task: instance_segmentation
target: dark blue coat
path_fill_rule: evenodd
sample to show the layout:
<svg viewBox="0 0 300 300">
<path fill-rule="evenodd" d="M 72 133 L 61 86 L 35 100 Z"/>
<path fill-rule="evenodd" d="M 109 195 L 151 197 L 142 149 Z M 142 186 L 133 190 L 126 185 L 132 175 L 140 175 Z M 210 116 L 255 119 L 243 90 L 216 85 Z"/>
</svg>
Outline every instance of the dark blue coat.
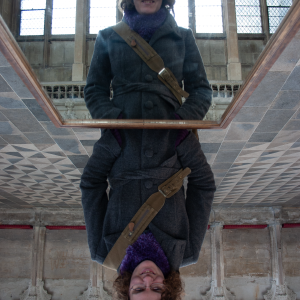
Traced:
<svg viewBox="0 0 300 300">
<path fill-rule="evenodd" d="M 174 111 L 184 120 L 202 120 L 211 105 L 211 91 L 200 54 L 191 30 L 178 27 L 173 17 L 168 13 L 166 21 L 153 35 L 149 43 L 162 58 L 166 67 L 172 71 L 180 85 L 184 79 L 184 88 L 190 95 L 181 107 L 175 97 L 163 83 L 157 78 L 157 74 L 151 70 L 121 37 L 110 27 L 99 32 L 96 42 L 93 56 L 87 79 L 87 83 L 84 91 L 86 104 L 91 114 L 94 119 L 117 119 L 121 112 L 124 119 L 174 119 Z M 110 86 L 111 80 L 114 93 L 112 101 L 110 99 Z"/>
<path fill-rule="evenodd" d="M 186 199 L 183 188 L 168 201 L 151 223 L 149 227 L 167 255 L 172 267 L 177 270 L 181 266 L 191 264 L 197 261 L 207 226 L 215 189 L 213 175 L 197 140 L 191 133 L 180 146 L 175 148 L 178 130 L 148 130 L 132 129 L 120 131 L 122 138 L 122 147 L 120 147 L 109 130 L 104 130 L 101 139 L 95 144 L 94 151 L 84 171 L 81 182 L 82 198 L 89 243 L 92 259 L 102 263 L 111 248 L 123 230 L 137 211 L 150 195 L 157 191 L 158 186 L 182 167 L 190 167 L 192 171 L 189 180 Z M 211 92 L 200 55 L 191 31 L 177 27 L 173 17 L 169 13 L 166 21 L 155 33 L 149 43 L 163 59 L 166 67 L 170 68 L 180 83 L 184 80 L 185 90 L 191 94 L 181 107 L 171 92 L 158 80 L 156 75 L 125 42 L 110 28 L 100 31 L 98 35 L 85 90 L 85 98 L 87 106 L 93 118 L 117 118 L 121 112 L 123 118 L 166 119 L 174 119 L 175 111 L 183 119 L 203 119 L 211 103 Z M 109 202 L 106 194 L 107 180 L 108 177 L 111 185 Z M 112 79 L 114 95 L 113 100 L 109 99 L 110 92 L 109 87 Z"/>
<path fill-rule="evenodd" d="M 153 167 L 128 170 L 119 167 L 123 161 L 123 151 L 108 129 L 95 145 L 93 153 L 84 170 L 81 181 L 82 200 L 88 236 L 88 241 L 92 259 L 102 264 L 108 253 L 124 229 L 141 206 L 152 194 L 158 191 L 158 186 L 175 173 L 181 168 L 189 167 L 192 171 L 188 178 L 188 183 L 185 197 L 184 188 L 168 199 L 163 207 L 149 225 L 149 228 L 162 247 L 173 269 L 178 270 L 180 266 L 185 266 L 197 262 L 207 227 L 215 190 L 214 177 L 199 144 L 194 134 L 190 133 L 186 138 L 167 159 L 162 161 L 153 156 L 152 161 Z M 107 177 L 111 185 L 109 200 L 106 192 L 107 186 Z M 134 165 L 138 158 L 132 156 L 130 160 Z"/>
</svg>

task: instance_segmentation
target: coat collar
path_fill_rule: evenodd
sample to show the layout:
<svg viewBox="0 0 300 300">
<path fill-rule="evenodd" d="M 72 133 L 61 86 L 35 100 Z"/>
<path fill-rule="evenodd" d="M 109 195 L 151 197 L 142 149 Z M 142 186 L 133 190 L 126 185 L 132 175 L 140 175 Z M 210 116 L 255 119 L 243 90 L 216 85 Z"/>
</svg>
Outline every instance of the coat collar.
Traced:
<svg viewBox="0 0 300 300">
<path fill-rule="evenodd" d="M 176 37 L 181 39 L 182 37 L 178 26 L 174 18 L 170 13 L 169 10 L 167 16 L 167 17 L 163 25 L 158 29 L 157 30 L 152 37 L 149 42 L 150 45 L 152 46 L 156 41 L 162 37 L 170 34 L 174 34 Z"/>
</svg>

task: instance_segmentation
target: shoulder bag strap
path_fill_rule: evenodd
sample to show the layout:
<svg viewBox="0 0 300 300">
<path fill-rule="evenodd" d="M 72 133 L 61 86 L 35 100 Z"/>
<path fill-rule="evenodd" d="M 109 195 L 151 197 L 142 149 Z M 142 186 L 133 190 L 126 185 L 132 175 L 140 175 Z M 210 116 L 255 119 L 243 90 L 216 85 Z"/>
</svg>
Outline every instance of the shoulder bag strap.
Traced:
<svg viewBox="0 0 300 300">
<path fill-rule="evenodd" d="M 130 28 L 125 22 L 122 21 L 112 27 L 115 32 L 122 38 L 124 39 L 127 44 L 131 47 L 150 68 L 158 74 L 158 78 L 166 85 L 175 96 L 182 106 L 182 97 L 188 98 L 189 94 L 183 90 L 179 85 L 176 78 L 169 68 L 165 68 L 164 63 L 162 59 L 156 52 L 139 34 L 132 30 Z"/>
<path fill-rule="evenodd" d="M 108 254 L 106 258 L 103 263 L 103 266 L 115 270 L 117 270 L 121 263 L 126 253 L 126 250 L 128 246 L 133 244 L 144 231 L 152 220 L 164 205 L 166 197 L 169 198 L 179 191 L 183 183 L 184 178 L 192 171 L 188 168 L 183 169 L 185 170 L 180 170 L 167 180 L 158 187 L 158 192 L 151 195 L 134 216 L 128 225 L 124 230 Z"/>
</svg>

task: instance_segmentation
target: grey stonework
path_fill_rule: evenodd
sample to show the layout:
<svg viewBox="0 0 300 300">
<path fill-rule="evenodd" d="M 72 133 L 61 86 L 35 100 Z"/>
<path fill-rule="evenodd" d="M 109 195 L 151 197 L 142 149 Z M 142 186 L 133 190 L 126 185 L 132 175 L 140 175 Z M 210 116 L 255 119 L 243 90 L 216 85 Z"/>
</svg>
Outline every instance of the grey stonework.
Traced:
<svg viewBox="0 0 300 300">
<path fill-rule="evenodd" d="M 179 269 L 186 285 L 186 293 L 185 300 L 206 300 L 210 299 L 245 300 L 259 299 L 274 300 L 279 299 L 294 300 L 300 297 L 300 260 L 298 251 L 300 244 L 300 228 L 282 228 L 282 224 L 300 223 L 300 212 L 293 209 L 276 207 L 263 207 L 259 208 L 213 209 L 210 218 L 210 228 L 207 232 L 197 264 Z M 82 209 L 59 209 L 0 209 L 0 224 L 28 224 L 33 226 L 33 230 L 9 229 L 0 229 L 0 263 L 2 270 L 0 277 L 0 300 L 9 300 L 13 294 L 14 299 L 34 299 L 38 300 L 51 299 L 63 300 L 68 299 L 101 299 L 106 300 L 111 299 L 112 291 L 112 282 L 116 276 L 115 272 L 104 268 L 90 259 L 85 230 L 48 230 L 44 226 L 53 225 L 78 226 L 84 225 Z M 232 229 L 223 229 L 224 225 L 268 225 L 262 229 L 248 228 Z M 29 295 L 37 298 L 28 298 Z"/>
</svg>

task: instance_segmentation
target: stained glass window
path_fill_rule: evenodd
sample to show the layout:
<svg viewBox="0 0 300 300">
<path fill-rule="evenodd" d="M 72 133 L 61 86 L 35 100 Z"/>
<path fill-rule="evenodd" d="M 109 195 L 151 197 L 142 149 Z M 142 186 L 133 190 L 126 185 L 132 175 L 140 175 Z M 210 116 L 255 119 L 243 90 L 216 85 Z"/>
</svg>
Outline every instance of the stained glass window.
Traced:
<svg viewBox="0 0 300 300">
<path fill-rule="evenodd" d="M 221 0 L 209 0 L 211 1 L 203 0 L 195 0 L 196 27 L 196 33 L 223 33 L 223 26 L 222 9 L 222 5 Z"/>
<path fill-rule="evenodd" d="M 240 33 L 262 33 L 261 14 L 260 5 L 260 1 L 258 0 L 236 0 L 235 3 L 236 8 L 236 12 L 237 32 Z"/>
</svg>

